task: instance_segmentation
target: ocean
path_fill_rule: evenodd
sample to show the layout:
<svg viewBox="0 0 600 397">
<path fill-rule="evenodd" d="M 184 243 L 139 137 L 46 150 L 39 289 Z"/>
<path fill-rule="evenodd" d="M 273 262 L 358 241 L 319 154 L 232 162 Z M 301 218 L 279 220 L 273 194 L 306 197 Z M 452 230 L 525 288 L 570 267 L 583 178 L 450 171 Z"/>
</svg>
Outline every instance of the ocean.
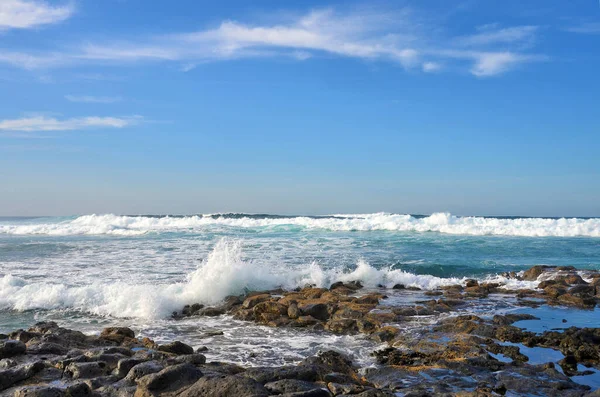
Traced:
<svg viewBox="0 0 600 397">
<path fill-rule="evenodd" d="M 461 217 L 441 212 L 427 216 L 378 213 L 322 216 L 317 217 L 237 214 L 217 214 L 190 216 L 141 216 L 89 215 L 74 217 L 0 218 L 0 333 L 31 326 L 35 321 L 54 320 L 62 326 L 93 333 L 108 325 L 126 325 L 158 341 L 179 339 L 195 346 L 212 345 L 207 357 L 250 365 L 275 365 L 298 361 L 324 348 L 336 348 L 350 352 L 361 363 L 368 366 L 374 342 L 360 336 L 345 336 L 265 327 L 238 321 L 228 317 L 171 319 L 171 313 L 190 303 L 216 304 L 228 295 L 280 287 L 291 289 L 309 284 L 327 288 L 332 282 L 359 280 L 368 288 L 401 284 L 426 290 L 461 282 L 468 278 L 501 282 L 512 288 L 535 287 L 536 283 L 505 278 L 504 273 L 524 270 L 534 265 L 571 265 L 581 269 L 600 269 L 600 218 Z M 495 297 L 476 307 L 467 306 L 466 311 L 502 312 L 515 309 L 510 301 Z M 417 332 L 431 320 L 424 317 L 419 322 L 406 325 L 408 332 Z M 390 303 L 396 299 L 390 289 Z"/>
</svg>

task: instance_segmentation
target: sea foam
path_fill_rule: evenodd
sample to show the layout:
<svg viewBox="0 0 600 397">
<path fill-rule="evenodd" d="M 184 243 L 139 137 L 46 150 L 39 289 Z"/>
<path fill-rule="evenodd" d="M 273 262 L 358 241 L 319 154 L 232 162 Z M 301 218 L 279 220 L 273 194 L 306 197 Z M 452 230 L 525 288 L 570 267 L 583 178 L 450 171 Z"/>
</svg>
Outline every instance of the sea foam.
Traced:
<svg viewBox="0 0 600 397">
<path fill-rule="evenodd" d="M 214 226 L 245 228 L 270 228 L 293 227 L 309 229 L 322 229 L 334 231 L 373 231 L 378 230 L 404 232 L 434 232 L 461 235 L 492 235 L 546 237 L 600 237 L 600 218 L 518 218 L 462 217 L 452 215 L 448 213 L 435 213 L 426 217 L 417 217 L 409 215 L 381 213 L 373 214 L 354 214 L 334 215 L 326 217 L 262 217 L 242 214 L 230 215 L 205 215 L 178 217 L 121 216 L 109 214 L 105 215 L 89 215 L 81 216 L 69 221 L 20 224 L 0 224 L 0 233 L 23 235 L 37 234 L 46 235 L 77 235 L 81 234 L 100 235 L 104 234 L 129 236 L 155 232 L 197 232 Z"/>
<path fill-rule="evenodd" d="M 289 289 L 310 284 L 327 288 L 332 282 L 360 280 L 366 287 L 384 286 L 389 287 L 399 284 L 430 290 L 445 285 L 463 283 L 465 279 L 453 278 L 441 278 L 429 275 L 418 275 L 398 269 L 385 268 L 377 269 L 360 259 L 353 269 L 325 269 L 317 263 L 294 267 L 280 266 L 242 259 L 242 245 L 239 240 L 221 239 L 205 260 L 192 272 L 179 282 L 167 284 L 134 284 L 127 282 L 98 283 L 85 285 L 56 284 L 44 282 L 31 282 L 9 275 L 0 278 L 0 309 L 23 311 L 37 309 L 57 310 L 64 309 L 77 310 L 97 315 L 114 317 L 164 318 L 187 304 L 198 302 L 206 304 L 216 304 L 228 295 L 241 294 L 250 290 L 273 289 L 279 287 Z M 533 287 L 535 283 L 512 281 L 496 275 L 491 281 L 511 283 L 511 287 Z"/>
</svg>

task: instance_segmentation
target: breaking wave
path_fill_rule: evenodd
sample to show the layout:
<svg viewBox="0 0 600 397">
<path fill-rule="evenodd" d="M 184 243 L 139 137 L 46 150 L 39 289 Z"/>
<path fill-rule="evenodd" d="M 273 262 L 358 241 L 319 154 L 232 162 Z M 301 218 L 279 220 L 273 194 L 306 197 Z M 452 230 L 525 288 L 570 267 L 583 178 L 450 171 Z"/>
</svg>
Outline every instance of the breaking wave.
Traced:
<svg viewBox="0 0 600 397">
<path fill-rule="evenodd" d="M 223 239 L 216 244 L 213 250 L 197 269 L 189 274 L 181 282 L 168 284 L 135 284 L 120 282 L 79 285 L 55 284 L 44 282 L 30 282 L 10 275 L 0 276 L 0 309 L 23 311 L 37 309 L 55 310 L 72 309 L 103 316 L 126 318 L 130 317 L 152 319 L 168 317 L 174 310 L 179 310 L 186 304 L 197 302 L 214 305 L 230 294 L 240 294 L 250 290 L 262 290 L 283 287 L 287 289 L 313 284 L 320 287 L 328 287 L 332 282 L 359 280 L 367 287 L 382 285 L 389 287 L 398 284 L 426 289 L 434 289 L 440 286 L 461 283 L 465 279 L 453 278 L 441 278 L 429 275 L 416 275 L 402 270 L 388 268 L 376 269 L 361 259 L 352 270 L 326 269 L 315 263 L 301 267 L 288 267 L 243 260 L 240 241 Z M 508 281 L 500 276 L 493 281 Z"/>
<path fill-rule="evenodd" d="M 82 234 L 99 235 L 103 234 L 128 236 L 156 232 L 185 231 L 201 231 L 209 227 L 265 228 L 294 227 L 309 229 L 323 229 L 335 231 L 373 231 L 377 230 L 407 232 L 434 232 L 461 235 L 492 235 L 546 237 L 600 237 L 600 218 L 504 218 L 482 217 L 460 217 L 445 213 L 435 213 L 429 216 L 419 216 L 383 213 L 374 214 L 334 215 L 323 217 L 292 217 L 265 215 L 231 214 L 187 216 L 178 217 L 172 216 L 121 216 L 109 214 L 105 215 L 87 215 L 61 222 L 0 224 L 0 234 L 28 235 L 32 234 L 51 235 L 78 235 Z"/>
</svg>

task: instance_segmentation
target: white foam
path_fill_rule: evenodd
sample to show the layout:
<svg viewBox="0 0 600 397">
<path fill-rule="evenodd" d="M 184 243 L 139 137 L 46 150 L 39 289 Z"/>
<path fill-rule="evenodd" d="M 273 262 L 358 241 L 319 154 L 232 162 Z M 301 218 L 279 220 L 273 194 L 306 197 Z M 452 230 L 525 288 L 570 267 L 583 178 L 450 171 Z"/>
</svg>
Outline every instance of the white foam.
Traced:
<svg viewBox="0 0 600 397">
<path fill-rule="evenodd" d="M 325 269 L 315 263 L 304 266 L 289 267 L 262 263 L 242 259 L 242 247 L 239 241 L 224 239 L 217 243 L 213 250 L 197 269 L 180 282 L 165 284 L 133 284 L 129 282 L 118 282 L 76 285 L 42 282 L 31 282 L 9 275 L 0 278 L 0 309 L 24 310 L 39 309 L 73 309 L 100 315 L 116 317 L 160 318 L 168 317 L 174 310 L 179 310 L 186 304 L 198 302 L 214 305 L 229 294 L 240 294 L 248 290 L 258 290 L 282 287 L 289 289 L 310 284 L 327 288 L 332 282 L 359 280 L 367 287 L 375 287 L 380 284 L 389 287 L 399 283 L 425 289 L 433 289 L 439 286 L 460 283 L 464 279 L 450 278 L 440 278 L 428 275 L 417 275 L 397 269 L 376 269 L 361 259 L 353 270 Z"/>
<path fill-rule="evenodd" d="M 326 229 L 336 231 L 366 231 L 381 230 L 405 232 L 434 232 L 463 235 L 497 235 L 543 237 L 549 236 L 564 237 L 586 236 L 591 237 L 600 237 L 600 219 L 564 218 L 557 219 L 533 218 L 508 219 L 475 217 L 460 217 L 445 213 L 435 213 L 427 217 L 421 218 L 406 215 L 378 213 L 374 214 L 337 215 L 321 218 L 302 217 L 282 218 L 262 218 L 246 216 L 235 217 L 217 216 L 156 217 L 105 215 L 84 215 L 70 221 L 52 223 L 4 224 L 0 225 L 0 233 L 25 235 L 32 234 L 61 235 L 96 234 L 123 235 L 136 235 L 150 232 L 189 231 L 199 231 L 212 226 L 219 226 L 245 228 L 257 228 L 289 226 L 310 229 Z"/>
</svg>

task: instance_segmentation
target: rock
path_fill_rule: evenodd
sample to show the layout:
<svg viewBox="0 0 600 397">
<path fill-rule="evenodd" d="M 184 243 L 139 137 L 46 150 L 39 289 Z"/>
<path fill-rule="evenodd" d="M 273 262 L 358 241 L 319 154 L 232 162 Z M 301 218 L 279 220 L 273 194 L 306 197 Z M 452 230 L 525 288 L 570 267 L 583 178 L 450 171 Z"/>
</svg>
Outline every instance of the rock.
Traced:
<svg viewBox="0 0 600 397">
<path fill-rule="evenodd" d="M 346 395 L 351 394 L 357 394 L 364 391 L 365 387 L 361 385 L 351 384 L 342 384 L 331 382 L 327 383 L 328 388 L 335 397 L 342 394 Z"/>
<path fill-rule="evenodd" d="M 474 279 L 468 279 L 466 280 L 465 281 L 465 287 L 475 287 L 479 285 L 478 281 Z"/>
<path fill-rule="evenodd" d="M 66 390 L 55 387 L 49 386 L 27 386 L 16 390 L 13 397 L 62 397 L 66 396 Z"/>
<path fill-rule="evenodd" d="M 530 314 L 509 314 L 505 315 L 494 315 L 492 322 L 499 325 L 509 325 L 514 323 L 518 321 L 527 320 L 538 320 L 540 319 Z"/>
<path fill-rule="evenodd" d="M 164 369 L 163 365 L 157 361 L 148 361 L 136 365 L 131 368 L 127 375 L 125 379 L 129 381 L 135 381 L 140 378 L 149 374 L 156 373 Z"/>
<path fill-rule="evenodd" d="M 66 367 L 64 373 L 65 375 L 74 379 L 89 378 L 93 378 L 108 374 L 111 371 L 105 362 L 100 361 L 98 362 L 73 362 Z"/>
<path fill-rule="evenodd" d="M 325 324 L 325 329 L 331 332 L 341 334 L 351 333 L 355 333 L 358 329 L 356 320 L 352 319 L 332 319 Z"/>
<path fill-rule="evenodd" d="M 207 376 L 202 378 L 192 385 L 186 390 L 179 394 L 179 397 L 195 397 L 199 396 L 206 397 L 266 397 L 270 394 L 266 388 L 258 382 L 250 378 L 237 375 L 225 375 L 221 376 Z"/>
<path fill-rule="evenodd" d="M 252 308 L 259 303 L 262 302 L 269 300 L 272 297 L 268 294 L 261 294 L 252 296 L 246 298 L 242 304 L 243 309 L 250 309 Z"/>
<path fill-rule="evenodd" d="M 319 320 L 323 321 L 327 321 L 330 316 L 327 304 L 319 303 L 314 304 L 308 304 L 302 305 L 298 307 L 300 311 L 303 315 L 311 316 Z"/>
<path fill-rule="evenodd" d="M 124 358 L 120 360 L 119 360 L 116 367 L 115 371 L 115 375 L 121 378 L 125 377 L 133 367 L 144 362 L 143 360 L 136 358 Z"/>
<path fill-rule="evenodd" d="M 577 274 L 570 274 L 570 275 L 558 277 L 557 280 L 561 282 L 561 280 L 570 285 L 587 285 L 588 283 L 582 279 L 582 277 Z"/>
<path fill-rule="evenodd" d="M 206 358 L 204 355 L 195 353 L 194 354 L 190 354 L 184 355 L 179 356 L 174 359 L 176 363 L 188 363 L 194 365 L 201 365 L 206 363 Z"/>
<path fill-rule="evenodd" d="M 290 326 L 295 327 L 305 327 L 314 325 L 320 322 L 312 316 L 300 316 L 295 320 L 290 323 Z"/>
<path fill-rule="evenodd" d="M 309 365 L 304 366 L 294 366 L 272 367 L 257 367 L 249 368 L 240 375 L 250 378 L 260 383 L 264 384 L 284 379 L 292 379 L 308 381 L 316 381 L 320 378 L 316 367 Z"/>
<path fill-rule="evenodd" d="M 396 284 L 391 288 L 397 290 L 402 290 L 406 288 L 404 284 Z"/>
<path fill-rule="evenodd" d="M 310 391 L 320 387 L 316 383 L 312 382 L 294 379 L 283 379 L 277 381 L 266 383 L 264 386 L 267 390 L 273 394 L 280 394 L 297 392 Z"/>
<path fill-rule="evenodd" d="M 282 397 L 331 397 L 331 393 L 326 389 L 322 388 L 317 388 L 307 391 L 302 391 L 290 393 L 286 393 L 279 395 Z"/>
<path fill-rule="evenodd" d="M 370 338 L 376 341 L 377 342 L 382 343 L 387 342 L 392 340 L 396 337 L 399 332 L 399 329 L 391 326 L 386 326 L 388 327 L 384 327 L 377 331 L 371 334 Z"/>
<path fill-rule="evenodd" d="M 28 346 L 28 354 L 42 354 L 61 355 L 65 355 L 69 350 L 68 348 L 62 345 L 56 343 L 48 342 L 40 342 L 42 343 L 32 344 Z"/>
<path fill-rule="evenodd" d="M 301 314 L 299 309 L 297 303 L 292 303 L 288 306 L 287 313 L 288 317 L 291 319 L 297 319 Z"/>
<path fill-rule="evenodd" d="M 190 364 L 179 364 L 168 367 L 156 373 L 150 374 L 137 379 L 138 388 L 135 394 L 136 397 L 151 395 L 158 392 L 162 393 L 175 391 L 194 383 L 204 375 L 198 368 Z"/>
<path fill-rule="evenodd" d="M 92 395 L 92 391 L 89 385 L 83 382 L 79 382 L 81 383 L 76 383 L 71 385 L 67 387 L 65 391 L 66 397 L 85 397 L 90 396 Z"/>
<path fill-rule="evenodd" d="M 222 315 L 226 313 L 227 309 L 224 307 L 207 307 L 197 311 L 195 314 L 197 315 L 204 316 L 213 317 Z"/>
<path fill-rule="evenodd" d="M 15 340 L 10 340 L 6 340 L 0 341 L 0 359 L 8 358 L 20 355 L 25 354 L 27 349 L 25 344 L 23 342 Z"/>
<path fill-rule="evenodd" d="M 161 345 L 156 349 L 159 351 L 180 355 L 187 354 L 194 354 L 194 349 L 190 346 L 179 341 L 175 341 L 167 344 Z"/>
<path fill-rule="evenodd" d="M 45 334 L 49 332 L 58 330 L 60 328 L 56 322 L 49 321 L 51 322 L 39 322 L 29 329 L 28 331 L 34 333 Z"/>
<path fill-rule="evenodd" d="M 522 279 L 526 281 L 533 281 L 537 280 L 539 276 L 547 270 L 553 267 L 549 266 L 543 265 L 537 265 L 525 271 L 522 276 Z"/>
<path fill-rule="evenodd" d="M 135 338 L 135 332 L 129 328 L 125 327 L 109 327 L 102 330 L 100 337 L 102 339 L 112 341 L 121 344 L 125 342 L 129 339 Z"/>
<path fill-rule="evenodd" d="M 0 370 L 0 391 L 8 388 L 16 383 L 20 382 L 29 378 L 33 376 L 37 373 L 44 369 L 45 365 L 40 361 L 20 366 L 15 366 L 11 368 L 3 370 Z"/>
</svg>

